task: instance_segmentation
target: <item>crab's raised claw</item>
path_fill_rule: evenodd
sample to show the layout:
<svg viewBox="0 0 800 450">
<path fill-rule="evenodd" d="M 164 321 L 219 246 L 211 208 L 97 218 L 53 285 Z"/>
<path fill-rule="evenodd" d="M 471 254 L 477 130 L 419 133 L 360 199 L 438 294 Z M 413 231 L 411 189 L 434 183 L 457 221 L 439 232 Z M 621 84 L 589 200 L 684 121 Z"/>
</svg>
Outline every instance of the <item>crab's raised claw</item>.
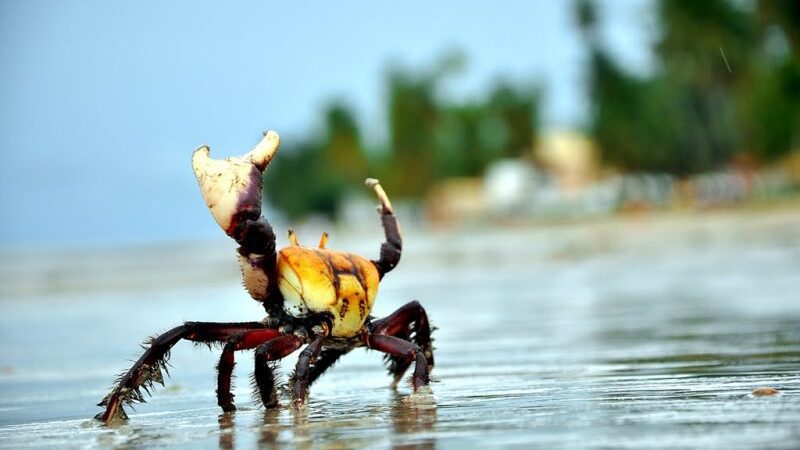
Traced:
<svg viewBox="0 0 800 450">
<path fill-rule="evenodd" d="M 209 157 L 210 147 L 202 146 L 195 150 L 192 159 L 192 166 L 200 186 L 202 195 L 215 220 L 226 233 L 238 241 L 242 231 L 238 225 L 243 218 L 257 219 L 261 213 L 262 174 L 276 153 L 280 143 L 279 135 L 273 131 L 268 131 L 257 145 L 249 152 L 240 157 L 232 157 L 222 160 L 216 160 Z"/>
</svg>

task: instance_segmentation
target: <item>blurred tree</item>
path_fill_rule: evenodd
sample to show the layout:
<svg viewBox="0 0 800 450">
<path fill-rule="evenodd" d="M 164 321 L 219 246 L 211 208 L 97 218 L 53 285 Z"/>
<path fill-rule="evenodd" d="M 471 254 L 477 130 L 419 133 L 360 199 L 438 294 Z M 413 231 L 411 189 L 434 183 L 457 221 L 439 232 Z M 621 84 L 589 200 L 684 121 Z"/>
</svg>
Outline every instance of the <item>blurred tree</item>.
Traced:
<svg viewBox="0 0 800 450">
<path fill-rule="evenodd" d="M 773 26 L 778 27 L 783 33 L 794 59 L 797 57 L 800 50 L 800 3 L 796 0 L 760 0 L 757 4 L 757 11 L 761 34 L 767 34 Z"/>
<path fill-rule="evenodd" d="M 662 170 L 679 173 L 688 171 L 686 155 L 678 154 L 683 149 L 677 145 L 678 112 L 667 83 L 659 79 L 640 79 L 627 73 L 615 63 L 602 46 L 597 24 L 598 17 L 594 2 L 587 0 L 581 0 L 576 3 L 575 13 L 577 22 L 590 51 L 590 69 L 589 92 L 593 107 L 590 126 L 590 132 L 599 144 L 605 161 L 624 169 L 649 171 Z"/>
<path fill-rule="evenodd" d="M 388 187 L 397 197 L 421 197 L 433 183 L 437 177 L 437 149 L 436 134 L 443 118 L 443 109 L 436 97 L 437 87 L 443 78 L 460 69 L 464 63 L 460 54 L 452 53 L 444 58 L 442 62 L 427 73 L 416 75 L 400 68 L 392 68 L 388 77 L 388 107 L 390 159 L 390 172 L 383 176 Z"/>
<path fill-rule="evenodd" d="M 748 138 L 747 147 L 763 160 L 774 160 L 793 150 L 800 151 L 800 2 L 793 0 L 762 0 L 757 3 L 758 30 L 760 47 L 758 57 L 754 64 L 752 86 L 742 92 L 746 112 L 744 124 Z"/>
<path fill-rule="evenodd" d="M 295 142 L 284 140 L 279 155 L 265 172 L 264 183 L 265 198 L 274 206 L 283 212 L 290 219 L 300 219 L 312 213 L 317 213 L 331 218 L 335 217 L 341 195 L 341 183 L 325 162 L 324 145 L 315 141 Z"/>
<path fill-rule="evenodd" d="M 442 118 L 436 134 L 435 163 L 437 179 L 443 179 L 462 176 L 477 176 L 481 174 L 485 166 L 493 159 L 502 156 L 496 136 L 506 130 L 498 129 L 498 123 L 493 123 L 492 118 L 488 113 L 486 105 L 478 103 L 461 105 L 452 105 L 442 112 Z"/>
<path fill-rule="evenodd" d="M 363 181 L 367 172 L 367 163 L 364 150 L 362 146 L 360 132 L 354 116 L 342 103 L 334 103 L 326 110 L 326 134 L 322 152 L 323 162 L 336 172 L 337 176 L 345 186 L 357 185 Z"/>
<path fill-rule="evenodd" d="M 311 213 L 321 214 L 331 219 L 335 219 L 345 190 L 359 185 L 366 175 L 367 169 L 358 126 L 352 113 L 341 102 L 333 102 L 325 111 L 324 133 L 309 141 L 297 144 L 283 144 L 280 157 L 276 159 L 267 171 L 264 180 L 264 189 L 267 199 L 291 219 L 300 219 Z"/>
<path fill-rule="evenodd" d="M 661 36 L 656 45 L 656 53 L 663 68 L 660 76 L 673 87 L 673 101 L 678 102 L 681 114 L 677 130 L 682 155 L 691 158 L 687 168 L 690 172 L 698 172 L 716 168 L 730 161 L 731 157 L 741 149 L 739 131 L 739 124 L 735 88 L 748 80 L 748 60 L 755 37 L 752 15 L 742 8 L 727 0 L 709 0 L 702 2 L 687 0 L 660 0 L 659 13 L 662 30 Z"/>
<path fill-rule="evenodd" d="M 496 84 L 489 96 L 488 105 L 492 119 L 503 129 L 502 157 L 513 158 L 529 155 L 532 144 L 538 138 L 539 107 L 540 95 L 539 90 L 534 88 L 517 88 L 505 82 Z"/>
<path fill-rule="evenodd" d="M 539 95 L 537 89 L 519 88 L 507 83 L 497 83 L 485 99 L 466 103 L 445 102 L 437 94 L 443 80 L 464 66 L 463 55 L 454 52 L 447 55 L 430 69 L 419 73 L 397 68 L 392 69 L 387 76 L 389 143 L 384 158 L 369 162 L 365 156 L 382 153 L 363 148 L 358 124 L 350 110 L 338 101 L 326 107 L 323 132 L 303 143 L 287 144 L 268 171 L 265 180 L 265 193 L 268 200 L 292 219 L 301 218 L 311 213 L 320 213 L 335 220 L 345 191 L 359 186 L 367 175 L 378 176 L 395 198 L 421 199 L 437 181 L 452 177 L 481 175 L 488 164 L 498 158 L 519 157 L 530 150 L 537 128 Z"/>
<path fill-rule="evenodd" d="M 486 100 L 456 105 L 447 105 L 442 110 L 442 118 L 436 134 L 437 140 L 436 174 L 438 179 L 460 176 L 480 176 L 491 162 L 499 158 L 516 158 L 530 154 L 532 143 L 536 137 L 538 114 L 538 91 L 531 89 L 517 89 L 506 83 L 500 81 L 490 92 Z"/>
<path fill-rule="evenodd" d="M 601 148 L 603 158 L 609 163 L 628 170 L 663 171 L 684 175 L 715 169 L 728 163 L 735 154 L 748 151 L 764 159 L 771 159 L 785 154 L 796 146 L 800 103 L 796 48 L 789 43 L 798 41 L 798 1 L 762 1 L 752 8 L 745 4 L 724 0 L 697 2 L 690 0 L 662 0 L 658 2 L 657 17 L 660 31 L 653 47 L 657 62 L 653 74 L 646 77 L 633 76 L 618 66 L 603 48 L 597 25 L 597 12 L 592 0 L 578 0 L 575 5 L 575 18 L 590 51 L 590 96 L 594 105 L 589 129 Z M 793 48 L 777 56 L 768 57 L 776 39 Z"/>
<path fill-rule="evenodd" d="M 436 96 L 444 79 L 463 67 L 465 61 L 459 53 L 451 53 L 430 71 L 418 74 L 396 68 L 389 75 L 389 87 L 390 173 L 385 175 L 388 187 L 400 197 L 418 198 L 424 195 L 437 180 L 459 176 L 479 176 L 492 160 L 503 157 L 518 157 L 530 150 L 537 131 L 539 95 L 537 89 L 517 88 L 501 81 L 490 92 L 487 99 L 461 104 L 444 102 Z"/>
</svg>

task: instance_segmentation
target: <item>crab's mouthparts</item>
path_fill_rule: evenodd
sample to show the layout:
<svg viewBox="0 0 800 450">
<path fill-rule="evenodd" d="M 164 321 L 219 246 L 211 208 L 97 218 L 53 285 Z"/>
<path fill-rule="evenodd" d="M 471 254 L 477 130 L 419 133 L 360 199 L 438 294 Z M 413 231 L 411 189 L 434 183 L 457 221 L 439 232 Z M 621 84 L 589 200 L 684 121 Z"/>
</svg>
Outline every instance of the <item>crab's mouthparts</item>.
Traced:
<svg viewBox="0 0 800 450">
<path fill-rule="evenodd" d="M 204 145 L 196 149 L 192 158 L 192 165 L 199 184 L 203 198 L 215 220 L 226 233 L 232 237 L 234 218 L 237 214 L 253 215 L 257 219 L 261 212 L 261 200 L 262 174 L 275 155 L 280 145 L 280 138 L 276 132 L 268 131 L 260 142 L 249 152 L 239 157 L 232 157 L 219 161 L 210 157 L 210 148 Z"/>
</svg>

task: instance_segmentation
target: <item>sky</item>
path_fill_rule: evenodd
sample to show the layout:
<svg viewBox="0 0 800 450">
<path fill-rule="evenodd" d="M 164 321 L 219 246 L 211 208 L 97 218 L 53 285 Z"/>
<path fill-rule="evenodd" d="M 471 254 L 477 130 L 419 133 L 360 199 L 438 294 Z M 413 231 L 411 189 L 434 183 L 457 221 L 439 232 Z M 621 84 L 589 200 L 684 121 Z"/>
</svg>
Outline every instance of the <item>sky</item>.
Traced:
<svg viewBox="0 0 800 450">
<path fill-rule="evenodd" d="M 447 95 L 455 99 L 481 96 L 498 78 L 543 87 L 542 124 L 545 129 L 580 128 L 587 116 L 584 76 L 586 54 L 572 19 L 572 1 L 421 2 L 403 2 L 401 6 L 384 2 L 238 2 L 227 4 L 206 1 L 136 2 L 0 1 L 0 196 L 4 211 L 0 220 L 0 248 L 133 244 L 156 241 L 206 239 L 220 234 L 201 200 L 190 164 L 192 150 L 207 143 L 217 158 L 247 152 L 266 129 L 278 130 L 284 141 L 300 138 L 320 125 L 322 106 L 337 98 L 354 108 L 369 140 L 381 140 L 385 134 L 383 79 L 390 64 L 423 71 L 449 50 L 460 50 L 468 60 L 465 69 L 446 86 Z M 635 72 L 646 72 L 651 64 L 648 51 L 652 31 L 651 0 L 606 0 L 600 2 L 605 44 L 624 66 Z"/>
</svg>

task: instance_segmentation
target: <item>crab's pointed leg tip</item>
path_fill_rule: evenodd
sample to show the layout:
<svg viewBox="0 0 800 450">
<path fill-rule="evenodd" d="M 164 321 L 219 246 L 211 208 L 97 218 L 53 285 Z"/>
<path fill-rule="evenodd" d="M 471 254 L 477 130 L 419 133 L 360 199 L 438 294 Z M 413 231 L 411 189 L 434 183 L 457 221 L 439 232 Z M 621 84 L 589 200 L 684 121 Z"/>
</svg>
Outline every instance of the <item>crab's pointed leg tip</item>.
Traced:
<svg viewBox="0 0 800 450">
<path fill-rule="evenodd" d="M 379 180 L 374 178 L 367 178 L 365 181 L 365 186 L 369 188 L 373 188 L 378 185 L 380 184 Z"/>
</svg>

